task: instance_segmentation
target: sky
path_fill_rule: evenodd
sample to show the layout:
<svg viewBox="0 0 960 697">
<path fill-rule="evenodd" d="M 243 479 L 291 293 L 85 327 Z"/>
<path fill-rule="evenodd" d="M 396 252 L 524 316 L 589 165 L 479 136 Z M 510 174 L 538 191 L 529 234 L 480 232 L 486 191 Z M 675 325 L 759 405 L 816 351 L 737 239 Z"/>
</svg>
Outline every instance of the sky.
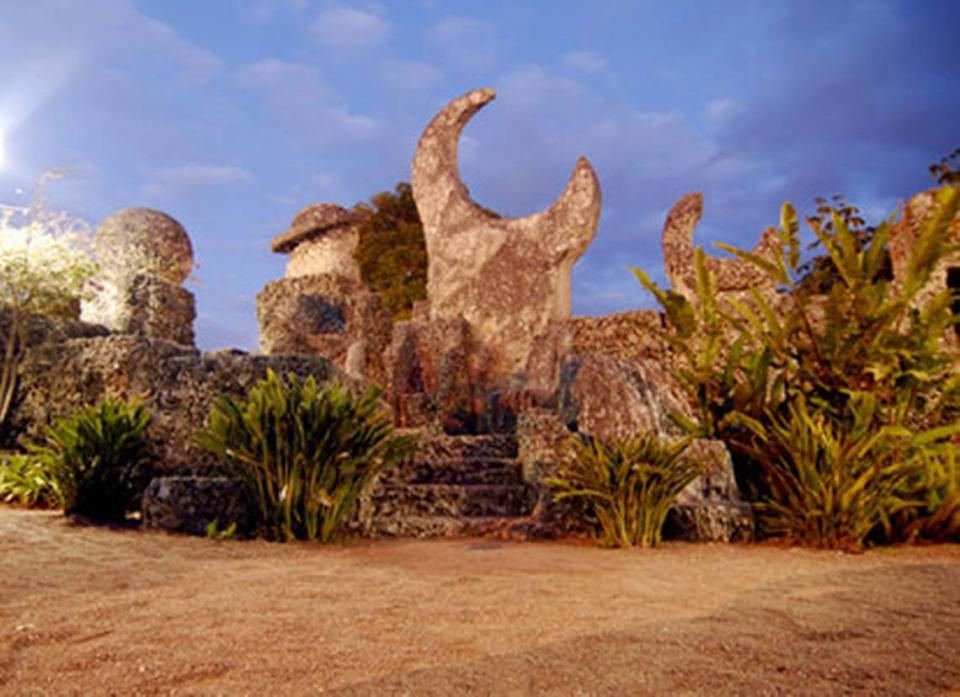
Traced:
<svg viewBox="0 0 960 697">
<path fill-rule="evenodd" d="M 0 0 L 0 203 L 24 203 L 44 170 L 63 167 L 69 174 L 47 188 L 48 205 L 97 224 L 116 209 L 143 206 L 165 211 L 183 223 L 192 238 L 198 268 L 188 286 L 197 296 L 199 347 L 256 349 L 255 293 L 282 274 L 286 257 L 270 252 L 269 243 L 306 204 L 329 202 L 348 207 L 410 178 L 410 164 L 420 133 L 443 104 L 477 87 L 493 87 L 499 96 L 466 127 L 460 146 L 461 174 L 476 201 L 507 216 L 525 215 L 546 208 L 561 192 L 579 154 L 588 156 L 600 179 L 604 206 L 596 239 L 573 271 L 574 314 L 596 315 L 653 305 L 627 268 L 636 265 L 663 279 L 660 238 L 664 217 L 677 198 L 693 190 L 705 193 L 705 213 L 694 242 L 708 246 L 717 240 L 751 248 L 787 199 L 809 212 L 817 195 L 843 194 L 874 222 L 891 213 L 906 197 L 933 185 L 926 168 L 960 145 L 960 53 L 956 49 L 960 4 L 955 0 L 541 0 L 400 0 L 373 2 L 310 0 Z"/>
</svg>

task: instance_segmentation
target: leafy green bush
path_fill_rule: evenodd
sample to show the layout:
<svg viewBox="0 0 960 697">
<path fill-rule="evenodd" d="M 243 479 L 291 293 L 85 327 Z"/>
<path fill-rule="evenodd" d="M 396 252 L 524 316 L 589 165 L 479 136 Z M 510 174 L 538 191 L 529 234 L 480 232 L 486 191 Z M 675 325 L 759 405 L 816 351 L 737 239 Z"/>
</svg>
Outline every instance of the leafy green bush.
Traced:
<svg viewBox="0 0 960 697">
<path fill-rule="evenodd" d="M 145 483 L 150 452 L 146 432 L 151 416 L 141 403 L 129 404 L 108 396 L 97 405 L 84 408 L 46 428 L 44 443 L 31 449 L 56 487 L 64 512 L 103 522 L 122 522 L 129 511 L 137 510 Z"/>
<path fill-rule="evenodd" d="M 547 483 L 556 489 L 554 500 L 576 497 L 585 501 L 589 510 L 598 520 L 601 530 L 601 543 L 607 546 L 628 547 L 632 546 L 653 547 L 661 541 L 662 530 L 668 512 L 679 493 L 701 473 L 697 466 L 682 456 L 690 441 L 688 437 L 671 444 L 662 443 L 654 434 L 644 432 L 624 441 L 607 442 L 597 438 L 588 438 L 576 444 L 576 456 L 553 477 L 547 479 Z"/>
<path fill-rule="evenodd" d="M 54 507 L 60 499 L 57 488 L 43 463 L 35 457 L 14 452 L 0 460 L 0 501 L 31 507 Z"/>
<path fill-rule="evenodd" d="M 659 289 L 642 271 L 633 270 L 663 306 L 673 328 L 669 338 L 681 359 L 677 377 L 699 409 L 699 421 L 683 423 L 690 431 L 724 440 L 734 455 L 738 481 L 746 494 L 759 505 L 766 531 L 829 547 L 859 547 L 870 532 L 882 528 L 885 539 L 903 537 L 896 526 L 915 519 L 907 511 L 925 508 L 923 467 L 935 454 L 954 447 L 950 440 L 959 431 L 960 385 L 955 357 L 944 345 L 944 337 L 955 322 L 947 289 L 921 304 L 919 299 L 934 267 L 949 252 L 948 227 L 960 208 L 958 188 L 946 184 L 937 192 L 937 208 L 918 235 L 904 278 L 895 283 L 889 278 L 886 250 L 891 221 L 876 226 L 869 238 L 857 241 L 840 212 L 831 213 L 829 229 L 817 217 L 808 221 L 830 258 L 837 279 L 826 296 L 812 296 L 798 286 L 800 259 L 799 225 L 794 210 L 786 203 L 781 216 L 781 255 L 773 261 L 724 245 L 720 246 L 772 276 L 782 292 L 773 300 L 752 289 L 747 302 L 730 296 L 719 302 L 701 249 L 695 254 L 699 302 L 695 306 L 679 295 Z"/>
<path fill-rule="evenodd" d="M 318 385 L 312 376 L 302 383 L 291 373 L 286 382 L 269 370 L 266 377 L 251 389 L 246 400 L 237 400 L 225 395 L 218 398 L 211 411 L 209 426 L 199 437 L 200 444 L 217 455 L 244 484 L 250 504 L 255 507 L 262 535 L 279 540 L 302 539 L 328 541 L 336 536 L 354 508 L 360 494 L 378 474 L 410 453 L 413 444 L 408 437 L 394 436 L 390 417 L 381 407 L 378 390 L 372 389 L 356 398 L 340 384 Z"/>
</svg>

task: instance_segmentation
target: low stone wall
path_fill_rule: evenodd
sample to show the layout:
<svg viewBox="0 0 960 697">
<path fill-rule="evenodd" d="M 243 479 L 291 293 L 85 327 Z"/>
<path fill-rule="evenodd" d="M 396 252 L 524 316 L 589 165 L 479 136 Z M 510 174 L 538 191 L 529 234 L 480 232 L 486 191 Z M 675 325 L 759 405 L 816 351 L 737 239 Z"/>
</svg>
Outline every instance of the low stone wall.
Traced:
<svg viewBox="0 0 960 697">
<path fill-rule="evenodd" d="M 193 443 L 196 433 L 206 422 L 213 401 L 221 392 L 242 397 L 270 368 L 282 375 L 292 372 L 303 378 L 311 374 L 319 380 L 338 379 L 351 386 L 359 386 L 358 382 L 346 376 L 327 359 L 315 356 L 263 356 L 228 350 L 206 353 L 174 344 L 141 336 L 122 335 L 96 338 L 72 339 L 58 343 L 49 343 L 31 349 L 22 361 L 20 384 L 3 445 L 10 448 L 17 441 L 38 439 L 45 425 L 109 394 L 143 401 L 153 415 L 148 434 L 157 457 L 158 471 L 204 471 L 216 465 L 214 458 Z"/>
</svg>

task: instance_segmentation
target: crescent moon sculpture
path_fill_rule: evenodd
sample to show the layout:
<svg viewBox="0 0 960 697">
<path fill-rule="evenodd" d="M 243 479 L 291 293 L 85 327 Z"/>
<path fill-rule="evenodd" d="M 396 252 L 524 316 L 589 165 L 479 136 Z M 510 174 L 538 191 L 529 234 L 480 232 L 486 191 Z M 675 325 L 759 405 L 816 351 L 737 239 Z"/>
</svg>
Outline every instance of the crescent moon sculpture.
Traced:
<svg viewBox="0 0 960 697">
<path fill-rule="evenodd" d="M 463 128 L 478 110 L 495 98 L 493 89 L 478 89 L 452 101 L 434 117 L 421 136 L 412 165 L 413 194 L 423 224 L 428 258 L 428 295 L 430 319 L 453 319 L 461 316 L 471 324 L 477 337 L 493 350 L 502 369 L 509 373 L 523 370 L 534 343 L 551 322 L 571 317 L 571 274 L 574 263 L 585 252 L 596 233 L 602 200 L 597 176 L 586 158 L 579 157 L 564 192 L 548 209 L 525 217 L 501 218 L 475 204 L 461 180 L 457 157 L 458 143 Z"/>
</svg>

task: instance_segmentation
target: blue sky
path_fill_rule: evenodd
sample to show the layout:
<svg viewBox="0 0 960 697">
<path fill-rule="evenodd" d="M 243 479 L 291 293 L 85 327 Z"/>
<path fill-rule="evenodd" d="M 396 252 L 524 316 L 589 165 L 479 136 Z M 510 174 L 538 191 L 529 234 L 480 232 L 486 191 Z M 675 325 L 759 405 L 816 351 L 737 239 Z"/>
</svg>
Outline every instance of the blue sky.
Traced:
<svg viewBox="0 0 960 697">
<path fill-rule="evenodd" d="M 459 153 L 463 177 L 477 201 L 508 216 L 543 209 L 560 193 L 578 155 L 588 155 L 600 178 L 605 203 L 597 238 L 574 272 L 574 313 L 597 314 L 651 305 L 625 267 L 635 264 L 662 275 L 660 232 L 665 213 L 679 196 L 696 189 L 705 193 L 705 217 L 695 240 L 752 246 L 765 226 L 776 223 L 784 199 L 808 210 L 815 196 L 843 193 L 874 220 L 931 183 L 925 167 L 960 145 L 960 53 L 955 49 L 960 8 L 957 0 L 825 0 L 517 1 L 413 0 L 373 2 L 302 0 L 6 0 L 0 7 L 0 133 L 5 157 L 0 172 L 0 201 L 11 203 L 49 167 L 69 167 L 71 176 L 50 186 L 49 202 L 95 224 L 117 209 L 142 205 L 166 211 L 186 225 L 195 246 L 198 343 L 203 347 L 256 348 L 255 295 L 264 284 L 282 275 L 285 257 L 269 252 L 269 243 L 301 207 L 317 201 L 351 205 L 410 177 L 410 161 L 421 130 L 443 103 L 476 87 L 494 86 L 499 97 L 467 126 Z"/>
</svg>

